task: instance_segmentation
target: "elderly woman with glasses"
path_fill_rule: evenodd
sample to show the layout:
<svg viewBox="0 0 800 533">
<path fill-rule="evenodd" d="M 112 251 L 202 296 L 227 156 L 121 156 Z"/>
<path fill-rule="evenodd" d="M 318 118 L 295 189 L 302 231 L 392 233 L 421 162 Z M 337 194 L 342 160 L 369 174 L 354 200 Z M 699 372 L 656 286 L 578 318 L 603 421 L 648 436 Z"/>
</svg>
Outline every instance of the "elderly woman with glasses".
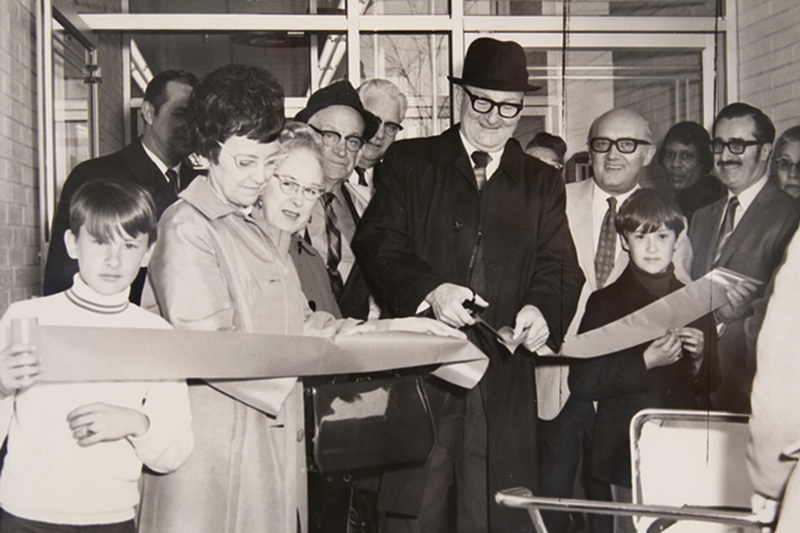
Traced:
<svg viewBox="0 0 800 533">
<path fill-rule="evenodd" d="M 776 141 L 772 154 L 769 173 L 771 179 L 775 180 L 783 191 L 796 199 L 800 199 L 800 124 L 786 130 Z"/>
<path fill-rule="evenodd" d="M 355 320 L 336 320 L 328 314 L 310 311 L 288 251 L 294 233 L 306 224 L 313 204 L 323 192 L 322 141 L 307 125 L 284 125 L 283 89 L 265 69 L 231 64 L 207 75 L 193 91 L 188 105 L 196 154 L 209 164 L 208 178 L 195 180 L 161 219 L 158 241 L 150 267 L 150 281 L 161 312 L 176 328 L 298 335 L 330 335 L 355 326 Z M 143 532 L 239 533 L 306 530 L 305 451 L 301 386 L 292 378 L 189 383 L 196 448 L 183 467 L 170 476 L 146 475 L 138 531 Z M 381 321 L 359 326 L 359 330 L 400 329 L 461 335 L 434 322 L 417 319 L 413 322 Z"/>
</svg>

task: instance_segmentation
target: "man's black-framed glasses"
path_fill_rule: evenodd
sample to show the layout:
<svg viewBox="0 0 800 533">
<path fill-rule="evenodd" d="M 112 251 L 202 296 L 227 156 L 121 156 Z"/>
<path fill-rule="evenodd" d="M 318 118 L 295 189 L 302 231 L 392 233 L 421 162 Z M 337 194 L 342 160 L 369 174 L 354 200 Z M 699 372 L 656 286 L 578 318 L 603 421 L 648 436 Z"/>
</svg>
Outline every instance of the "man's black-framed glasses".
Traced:
<svg viewBox="0 0 800 533">
<path fill-rule="evenodd" d="M 472 94 L 467 88 L 462 86 L 463 92 L 470 98 L 472 109 L 476 112 L 482 114 L 490 113 L 493 108 L 497 107 L 500 117 L 509 119 L 514 118 L 520 114 L 524 107 L 522 103 L 518 104 L 507 102 L 497 102 L 491 99 L 485 97 Z"/>
<path fill-rule="evenodd" d="M 609 152 L 612 146 L 615 146 L 618 152 L 624 154 L 630 154 L 635 152 L 640 145 L 651 145 L 652 143 L 648 141 L 640 139 L 630 138 L 611 139 L 602 137 L 592 137 L 589 142 L 589 145 L 592 151 L 598 153 L 604 153 Z"/>
<path fill-rule="evenodd" d="M 384 127 L 385 134 L 389 136 L 394 137 L 401 131 L 403 130 L 403 126 L 397 123 L 390 121 L 381 121 Z"/>
<path fill-rule="evenodd" d="M 340 133 L 330 130 L 322 130 L 310 124 L 308 125 L 322 137 L 324 146 L 331 148 L 337 146 L 342 141 L 343 137 Z M 364 139 L 355 135 L 349 135 L 344 138 L 346 149 L 351 152 L 358 152 L 365 143 Z"/>
<path fill-rule="evenodd" d="M 725 148 L 727 147 L 731 154 L 738 155 L 743 154 L 748 147 L 764 144 L 761 141 L 753 140 L 733 139 L 729 141 L 724 141 L 720 139 L 715 139 L 711 141 L 710 146 L 712 153 L 717 154 L 722 154 Z"/>
<path fill-rule="evenodd" d="M 320 187 L 304 186 L 301 185 L 291 177 L 289 176 L 274 174 L 273 177 L 278 180 L 282 192 L 288 195 L 294 195 L 298 190 L 302 191 L 302 196 L 308 200 L 315 200 L 321 197 L 325 193 L 325 189 Z"/>
<path fill-rule="evenodd" d="M 787 158 L 783 158 L 776 159 L 775 163 L 778 170 L 785 172 L 791 172 L 793 167 L 799 175 L 800 173 L 800 161 L 795 162 Z"/>
</svg>

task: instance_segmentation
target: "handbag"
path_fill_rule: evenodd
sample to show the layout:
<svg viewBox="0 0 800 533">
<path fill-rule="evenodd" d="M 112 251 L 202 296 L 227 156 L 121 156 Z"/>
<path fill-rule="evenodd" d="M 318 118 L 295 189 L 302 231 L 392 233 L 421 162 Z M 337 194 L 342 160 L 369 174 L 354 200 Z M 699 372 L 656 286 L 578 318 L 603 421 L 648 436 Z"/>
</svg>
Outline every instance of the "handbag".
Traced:
<svg viewBox="0 0 800 533">
<path fill-rule="evenodd" d="M 350 377 L 348 381 L 323 382 L 305 381 L 307 448 L 310 470 L 325 473 L 377 467 L 426 460 L 434 444 L 433 420 L 420 375 L 384 375 L 374 376 Z"/>
</svg>

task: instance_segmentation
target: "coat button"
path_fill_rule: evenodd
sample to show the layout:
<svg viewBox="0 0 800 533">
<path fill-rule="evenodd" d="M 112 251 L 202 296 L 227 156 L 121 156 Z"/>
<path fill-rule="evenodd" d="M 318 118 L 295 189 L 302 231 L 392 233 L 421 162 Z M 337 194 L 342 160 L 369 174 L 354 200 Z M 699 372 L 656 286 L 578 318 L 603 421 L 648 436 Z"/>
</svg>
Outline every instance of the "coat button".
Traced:
<svg viewBox="0 0 800 533">
<path fill-rule="evenodd" d="M 304 439 L 305 431 L 301 429 L 297 431 L 297 437 L 296 435 L 297 441 L 298 443 L 303 441 Z"/>
<path fill-rule="evenodd" d="M 452 228 L 454 231 L 458 231 L 462 229 L 464 225 L 461 221 L 455 220 L 452 226 Z"/>
</svg>

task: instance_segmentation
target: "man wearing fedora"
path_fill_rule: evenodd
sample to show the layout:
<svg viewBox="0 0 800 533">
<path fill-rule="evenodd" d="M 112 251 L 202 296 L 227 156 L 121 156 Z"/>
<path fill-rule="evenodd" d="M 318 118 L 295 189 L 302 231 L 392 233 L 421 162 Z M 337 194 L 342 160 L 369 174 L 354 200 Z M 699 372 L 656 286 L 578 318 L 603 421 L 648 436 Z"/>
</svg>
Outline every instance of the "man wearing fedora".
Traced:
<svg viewBox="0 0 800 533">
<path fill-rule="evenodd" d="M 526 512 L 499 507 L 494 501 L 495 491 L 520 485 L 538 491 L 536 440 L 537 409 L 534 370 L 537 351 L 558 350 L 565 328 L 573 316 L 583 279 L 566 221 L 564 186 L 558 171 L 525 153 L 512 135 L 520 119 L 526 91 L 538 89 L 529 85 L 524 51 L 519 44 L 480 37 L 468 49 L 461 78 L 449 78 L 457 86 L 456 103 L 461 122 L 437 137 L 398 141 L 391 146 L 378 172 L 379 187 L 361 222 L 352 246 L 375 295 L 392 316 L 407 316 L 428 312 L 449 325 L 466 329 L 471 340 L 490 357 L 490 365 L 479 386 L 469 392 L 428 377 L 425 386 L 436 426 L 436 442 L 428 461 L 386 473 L 383 477 L 378 505 L 382 512 L 382 531 L 448 532 L 517 532 L 534 530 Z M 498 342 L 492 331 L 505 326 L 513 327 L 513 341 L 520 345 L 513 354 Z"/>
</svg>

